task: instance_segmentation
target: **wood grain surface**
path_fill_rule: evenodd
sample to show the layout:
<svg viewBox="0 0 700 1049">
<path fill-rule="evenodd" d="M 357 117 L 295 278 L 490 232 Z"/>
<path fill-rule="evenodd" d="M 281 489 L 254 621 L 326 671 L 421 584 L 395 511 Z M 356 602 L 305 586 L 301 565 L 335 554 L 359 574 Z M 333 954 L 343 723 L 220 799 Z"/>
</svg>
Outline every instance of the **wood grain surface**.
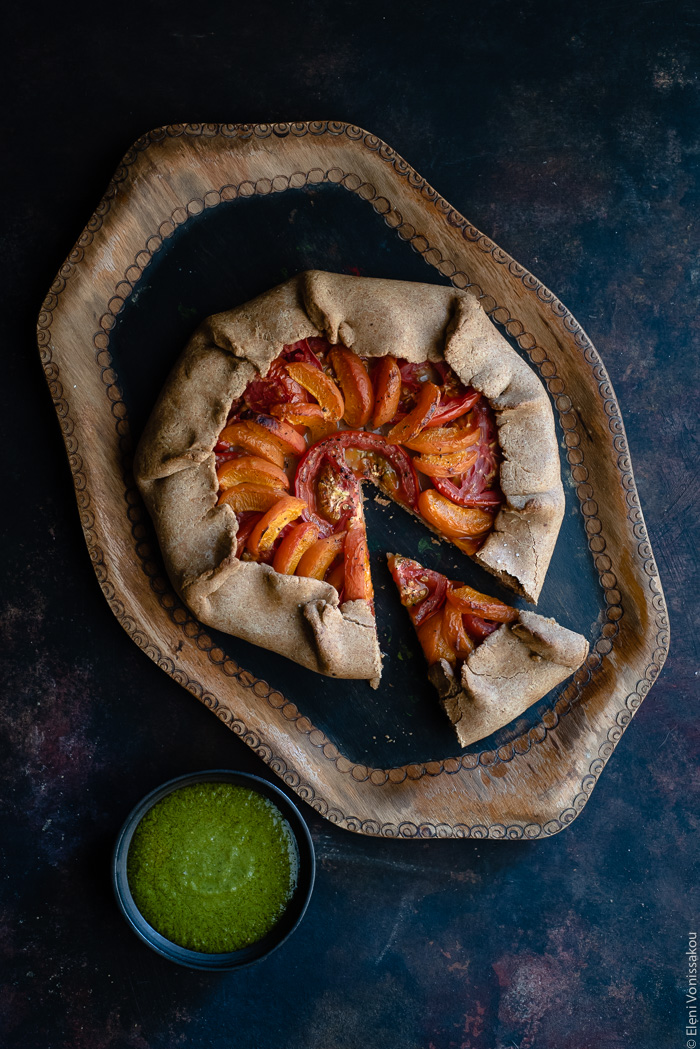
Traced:
<svg viewBox="0 0 700 1049">
<path fill-rule="evenodd" d="M 577 322 L 548 289 L 464 219 L 391 148 L 362 129 L 332 122 L 288 125 L 176 125 L 154 131 L 135 142 L 51 288 L 39 318 L 37 341 L 68 451 L 85 538 L 100 586 L 119 622 L 141 649 L 244 739 L 293 790 L 331 821 L 366 834 L 402 837 L 538 838 L 558 832 L 579 814 L 623 732 L 658 674 L 668 651 L 667 611 L 639 504 L 618 404 L 601 360 Z M 589 659 L 569 684 L 534 708 L 530 717 L 464 753 L 449 742 L 444 725 L 432 719 L 427 693 L 421 697 L 414 729 L 398 721 L 399 748 L 369 742 L 378 731 L 364 718 L 364 732 L 342 730 L 351 722 L 328 712 L 335 683 L 291 677 L 282 664 L 204 630 L 183 606 L 165 578 L 151 529 L 130 475 L 130 453 L 159 384 L 180 347 L 174 344 L 206 312 L 233 306 L 285 276 L 274 243 L 287 237 L 289 265 L 353 271 L 346 251 L 333 260 L 339 241 L 331 227 L 315 227 L 310 212 L 334 208 L 337 199 L 351 216 L 350 235 L 365 223 L 394 245 L 384 261 L 368 232 L 364 251 L 377 257 L 370 275 L 446 281 L 476 291 L 493 319 L 538 371 L 552 396 L 562 447 L 568 513 L 550 574 L 555 588 L 544 593 L 537 610 L 550 615 L 557 602 L 593 643 Z M 204 295 L 199 309 L 180 301 L 182 328 L 160 328 L 161 349 L 149 357 L 146 304 L 173 290 L 174 266 L 182 276 L 187 236 L 200 236 L 199 255 L 206 254 L 210 224 L 250 222 L 251 237 L 270 223 L 280 200 L 288 215 L 284 236 L 276 226 L 263 263 L 253 267 L 240 246 L 211 303 Z M 295 207 L 318 239 L 307 247 L 291 220 Z M 408 679 L 394 682 L 392 713 Z M 389 535 L 376 523 L 377 543 L 388 541 Z"/>
</svg>

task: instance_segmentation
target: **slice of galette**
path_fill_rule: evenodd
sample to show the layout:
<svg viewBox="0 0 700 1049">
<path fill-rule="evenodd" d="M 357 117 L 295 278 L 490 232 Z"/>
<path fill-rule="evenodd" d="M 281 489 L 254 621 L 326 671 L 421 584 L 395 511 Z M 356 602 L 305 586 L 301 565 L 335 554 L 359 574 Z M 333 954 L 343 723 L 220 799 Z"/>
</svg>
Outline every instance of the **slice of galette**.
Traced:
<svg viewBox="0 0 700 1049">
<path fill-rule="evenodd" d="M 517 610 L 464 584 L 452 581 L 411 559 L 394 554 L 388 556 L 389 567 L 398 588 L 402 604 L 408 609 L 428 666 L 428 675 L 463 747 L 482 739 L 511 721 L 577 670 L 586 658 L 589 646 L 584 637 L 558 625 L 555 621 L 525 610 Z"/>
<path fill-rule="evenodd" d="M 473 295 L 445 287 L 310 272 L 304 273 L 248 303 L 208 319 L 193 336 L 166 383 L 136 451 L 135 476 L 155 524 L 166 567 L 177 592 L 202 622 L 277 652 L 324 675 L 378 681 L 381 670 L 362 506 L 361 484 L 367 480 L 528 599 L 537 601 L 564 512 L 557 443 L 549 399 L 537 377 L 494 327 Z"/>
</svg>

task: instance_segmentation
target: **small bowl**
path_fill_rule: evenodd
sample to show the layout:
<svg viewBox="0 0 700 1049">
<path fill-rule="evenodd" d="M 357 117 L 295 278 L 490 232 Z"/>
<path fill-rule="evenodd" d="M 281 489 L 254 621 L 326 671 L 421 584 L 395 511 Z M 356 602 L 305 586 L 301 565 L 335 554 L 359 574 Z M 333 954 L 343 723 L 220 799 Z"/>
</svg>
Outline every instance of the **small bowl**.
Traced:
<svg viewBox="0 0 700 1049">
<path fill-rule="evenodd" d="M 129 815 L 118 836 L 112 860 L 112 882 L 118 905 L 131 928 L 146 944 L 163 957 L 189 968 L 216 971 L 232 970 L 254 963 L 277 949 L 299 925 L 309 903 L 315 879 L 315 856 L 309 831 L 299 810 L 283 792 L 271 783 L 255 775 L 229 770 L 210 770 L 175 778 L 156 789 L 141 800 Z M 137 826 L 146 813 L 165 796 L 182 787 L 207 781 L 232 783 L 255 791 L 273 803 L 287 822 L 295 840 L 299 860 L 296 888 L 285 910 L 271 930 L 258 941 L 233 952 L 211 954 L 192 950 L 179 946 L 162 935 L 145 920 L 135 903 L 130 890 L 127 874 L 127 857 L 132 838 Z"/>
</svg>

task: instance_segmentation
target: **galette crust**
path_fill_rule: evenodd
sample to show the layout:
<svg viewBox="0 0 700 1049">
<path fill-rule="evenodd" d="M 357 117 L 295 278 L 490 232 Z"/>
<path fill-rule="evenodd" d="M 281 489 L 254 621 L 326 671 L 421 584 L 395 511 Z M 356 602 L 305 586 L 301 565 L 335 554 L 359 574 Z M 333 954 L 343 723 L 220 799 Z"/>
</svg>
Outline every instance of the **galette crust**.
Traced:
<svg viewBox="0 0 700 1049">
<path fill-rule="evenodd" d="M 518 621 L 511 624 L 503 624 L 468 656 L 458 678 L 444 659 L 429 669 L 429 677 L 437 689 L 446 713 L 454 725 L 461 746 L 465 747 L 484 738 L 510 722 L 578 669 L 587 657 L 589 646 L 584 637 L 559 625 L 555 621 L 521 609 Z"/>
<path fill-rule="evenodd" d="M 494 529 L 474 559 L 530 601 L 537 601 L 562 518 L 564 501 L 553 416 L 547 395 L 536 376 L 501 336 L 471 294 L 444 287 L 308 271 L 234 309 L 208 318 L 193 335 L 167 380 L 138 445 L 134 468 L 137 483 L 155 524 L 166 568 L 176 590 L 200 621 L 274 651 L 325 675 L 379 681 L 381 663 L 374 618 L 366 601 L 339 603 L 337 591 L 326 582 L 275 573 L 269 566 L 236 559 L 237 520 L 229 506 L 218 506 L 214 448 L 232 404 L 251 380 L 265 374 L 284 346 L 320 334 L 333 343 L 342 342 L 367 358 L 391 354 L 415 362 L 445 358 L 463 382 L 483 392 L 495 410 L 503 456 L 500 479 L 506 502 L 496 517 Z"/>
</svg>

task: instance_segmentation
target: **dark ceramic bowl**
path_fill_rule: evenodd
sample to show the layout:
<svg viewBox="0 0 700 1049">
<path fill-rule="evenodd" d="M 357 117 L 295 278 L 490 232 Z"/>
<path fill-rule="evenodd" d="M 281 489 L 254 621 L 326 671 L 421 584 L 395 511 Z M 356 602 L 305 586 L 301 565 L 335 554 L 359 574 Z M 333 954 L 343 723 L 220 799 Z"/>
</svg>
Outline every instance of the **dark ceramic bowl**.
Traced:
<svg viewBox="0 0 700 1049">
<path fill-rule="evenodd" d="M 278 948 L 298 926 L 305 912 L 312 892 L 315 876 L 315 859 L 312 841 L 307 826 L 298 809 L 282 791 L 268 781 L 251 774 L 227 770 L 210 770 L 179 777 L 168 782 L 150 793 L 132 810 L 119 834 L 112 859 L 112 882 L 119 907 L 134 932 L 153 950 L 172 961 L 190 968 L 217 971 L 237 969 L 259 960 Z M 296 888 L 284 912 L 271 930 L 260 940 L 234 952 L 210 954 L 184 948 L 172 942 L 158 932 L 144 919 L 133 899 L 127 877 L 127 857 L 133 835 L 141 819 L 161 799 L 179 788 L 204 781 L 227 782 L 256 791 L 275 805 L 289 825 L 295 841 L 298 855 L 298 872 Z"/>
</svg>

